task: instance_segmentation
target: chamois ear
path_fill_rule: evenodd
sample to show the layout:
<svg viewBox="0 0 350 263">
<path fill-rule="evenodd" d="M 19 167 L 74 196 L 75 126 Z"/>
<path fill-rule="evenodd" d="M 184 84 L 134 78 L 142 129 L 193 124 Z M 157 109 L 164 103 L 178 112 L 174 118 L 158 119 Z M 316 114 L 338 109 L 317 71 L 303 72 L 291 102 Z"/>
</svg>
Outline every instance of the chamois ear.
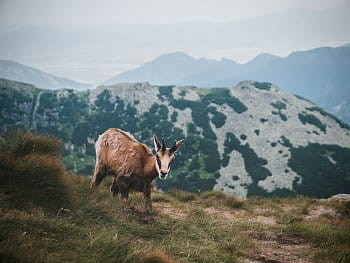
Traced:
<svg viewBox="0 0 350 263">
<path fill-rule="evenodd" d="M 155 134 L 154 134 L 153 138 L 154 146 L 157 153 L 161 148 L 161 144 L 159 140 Z"/>
<path fill-rule="evenodd" d="M 175 141 L 173 145 L 174 146 L 172 146 L 170 151 L 174 153 L 176 153 L 182 145 L 184 142 L 183 138 L 182 140 L 178 141 Z"/>
</svg>

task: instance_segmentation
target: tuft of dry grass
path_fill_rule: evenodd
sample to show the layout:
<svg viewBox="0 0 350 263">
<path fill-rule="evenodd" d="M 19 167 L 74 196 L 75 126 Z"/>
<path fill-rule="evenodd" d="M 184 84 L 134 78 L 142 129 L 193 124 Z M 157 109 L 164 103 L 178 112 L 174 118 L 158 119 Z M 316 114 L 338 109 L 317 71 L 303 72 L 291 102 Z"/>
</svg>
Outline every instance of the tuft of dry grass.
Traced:
<svg viewBox="0 0 350 263">
<path fill-rule="evenodd" d="M 135 259 L 136 262 L 143 263 L 175 263 L 175 261 L 162 251 L 158 249 L 152 250 L 152 248 L 147 249 L 144 249 L 140 251 L 137 251 L 133 254 L 139 259 Z"/>
<path fill-rule="evenodd" d="M 199 197 L 199 202 L 205 206 L 225 206 L 231 208 L 242 208 L 244 205 L 244 201 L 236 198 L 235 196 L 229 195 L 225 195 L 224 193 L 217 191 L 209 191 L 202 193 Z"/>
<path fill-rule="evenodd" d="M 298 233 L 306 240 L 312 243 L 316 248 L 314 256 L 314 262 L 350 262 L 350 223 L 346 220 L 332 220 L 325 218 L 318 218 L 320 219 L 306 221 L 294 222 L 286 227 L 286 231 L 294 233 Z"/>
<path fill-rule="evenodd" d="M 334 201 L 333 200 L 332 205 L 335 209 L 338 215 L 344 218 L 350 218 L 350 202 L 344 202 Z"/>
<path fill-rule="evenodd" d="M 155 192 L 157 193 L 152 193 L 152 201 L 156 203 L 170 203 L 172 200 L 169 195 L 163 193 L 159 193 Z"/>
<path fill-rule="evenodd" d="M 34 154 L 44 155 L 48 155 L 54 157 L 60 157 L 61 151 L 61 145 L 60 141 L 56 138 L 52 136 L 48 135 L 42 135 L 18 130 L 8 132 L 3 135 L 0 141 L 0 148 L 2 154 L 6 153 L 16 157 L 19 157 Z"/>
<path fill-rule="evenodd" d="M 189 192 L 187 192 L 179 190 L 174 189 L 170 191 L 169 192 L 168 194 L 177 200 L 181 202 L 186 202 L 195 201 L 197 198 L 198 197 L 197 194 Z"/>
<path fill-rule="evenodd" d="M 16 203 L 19 205 L 30 202 L 44 206 L 48 208 L 59 208 L 69 203 L 64 182 L 65 172 L 65 168 L 59 159 L 60 155 L 61 145 L 59 141 L 52 137 L 18 131 L 6 134 L 0 139 L 0 186 L 6 193 L 21 201 Z"/>
</svg>

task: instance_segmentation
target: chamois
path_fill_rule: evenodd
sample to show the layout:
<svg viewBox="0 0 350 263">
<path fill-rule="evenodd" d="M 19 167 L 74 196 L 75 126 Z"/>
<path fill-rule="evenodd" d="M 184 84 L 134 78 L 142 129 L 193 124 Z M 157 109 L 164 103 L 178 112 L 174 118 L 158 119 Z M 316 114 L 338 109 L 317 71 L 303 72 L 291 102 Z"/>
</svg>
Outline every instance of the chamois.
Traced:
<svg viewBox="0 0 350 263">
<path fill-rule="evenodd" d="M 171 163 L 173 162 L 176 153 L 184 142 L 185 140 L 175 141 L 171 148 L 167 148 L 163 139 L 161 144 L 158 138 L 154 135 L 153 140 L 156 152 L 155 156 L 149 147 L 139 142 L 129 133 L 119 129 L 111 128 L 101 134 L 95 144 L 96 152 L 96 160 L 95 169 L 91 185 L 97 187 L 105 176 L 109 175 L 114 177 L 110 189 L 113 196 L 119 193 L 126 200 L 131 189 L 139 192 L 143 192 L 146 208 L 152 209 L 151 196 L 151 186 L 152 182 L 158 174 L 160 179 L 166 179 L 169 172 Z"/>
</svg>

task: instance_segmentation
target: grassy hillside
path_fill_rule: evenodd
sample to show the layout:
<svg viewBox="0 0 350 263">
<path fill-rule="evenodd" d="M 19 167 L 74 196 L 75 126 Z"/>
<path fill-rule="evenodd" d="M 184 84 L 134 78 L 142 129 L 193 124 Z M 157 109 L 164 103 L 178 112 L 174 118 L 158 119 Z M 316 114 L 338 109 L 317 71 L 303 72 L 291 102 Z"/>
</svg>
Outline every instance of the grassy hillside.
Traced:
<svg viewBox="0 0 350 263">
<path fill-rule="evenodd" d="M 244 202 L 218 192 L 205 192 L 200 195 L 178 191 L 171 191 L 167 194 L 153 193 L 154 212 L 148 214 L 143 208 L 143 199 L 137 192 L 131 195 L 129 205 L 118 199 L 112 200 L 108 191 L 109 182 L 105 182 L 97 189 L 91 189 L 89 179 L 71 174 L 67 174 L 61 166 L 58 153 L 59 145 L 54 138 L 18 133 L 0 140 L 0 261 L 5 262 L 350 262 L 350 232 L 349 207 L 343 204 L 301 197 L 289 198 L 259 198 L 251 197 Z M 11 167 L 7 165 L 6 158 L 12 160 Z"/>
</svg>

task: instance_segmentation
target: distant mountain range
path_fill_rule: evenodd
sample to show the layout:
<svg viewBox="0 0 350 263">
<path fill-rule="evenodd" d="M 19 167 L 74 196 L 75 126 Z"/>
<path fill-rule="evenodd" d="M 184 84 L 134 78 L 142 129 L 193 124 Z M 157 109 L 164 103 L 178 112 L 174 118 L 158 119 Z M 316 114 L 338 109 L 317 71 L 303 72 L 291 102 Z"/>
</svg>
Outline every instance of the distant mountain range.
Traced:
<svg viewBox="0 0 350 263">
<path fill-rule="evenodd" d="M 280 57 L 268 54 L 261 54 L 246 64 L 239 64 L 231 60 L 223 59 L 219 61 L 201 58 L 197 59 L 181 52 L 177 52 L 163 55 L 133 70 L 125 72 L 105 81 L 107 85 L 123 82 L 133 82 L 146 81 L 158 85 L 192 85 L 206 87 L 229 87 L 243 80 L 252 79 L 259 81 L 265 81 L 272 82 L 288 92 L 302 96 L 315 102 L 350 124 L 350 48 L 349 44 L 337 48 L 325 47 L 302 51 L 293 52 L 288 57 Z"/>
<path fill-rule="evenodd" d="M 30 83 L 40 88 L 47 89 L 57 89 L 66 88 L 71 89 L 84 90 L 91 87 L 91 84 L 81 83 L 65 78 L 58 77 L 51 74 L 46 73 L 40 70 L 15 62 L 7 60 L 0 60 L 0 77 L 3 78 L 23 82 Z"/>
</svg>

